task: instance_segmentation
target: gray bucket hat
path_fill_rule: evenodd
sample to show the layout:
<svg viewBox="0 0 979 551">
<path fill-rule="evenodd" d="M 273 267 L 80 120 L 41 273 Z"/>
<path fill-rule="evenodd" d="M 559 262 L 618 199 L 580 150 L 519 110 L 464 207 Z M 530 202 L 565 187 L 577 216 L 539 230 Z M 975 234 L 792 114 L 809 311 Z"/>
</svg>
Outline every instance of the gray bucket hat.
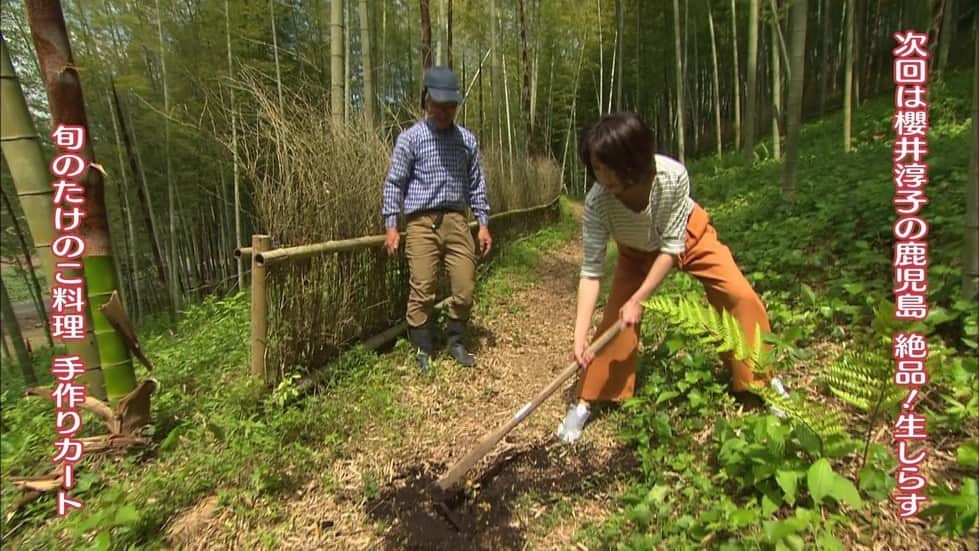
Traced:
<svg viewBox="0 0 979 551">
<path fill-rule="evenodd" d="M 452 70 L 443 66 L 434 66 L 426 70 L 424 74 L 424 84 L 430 97 L 437 102 L 448 102 L 461 103 L 462 97 L 460 93 L 456 76 Z"/>
</svg>

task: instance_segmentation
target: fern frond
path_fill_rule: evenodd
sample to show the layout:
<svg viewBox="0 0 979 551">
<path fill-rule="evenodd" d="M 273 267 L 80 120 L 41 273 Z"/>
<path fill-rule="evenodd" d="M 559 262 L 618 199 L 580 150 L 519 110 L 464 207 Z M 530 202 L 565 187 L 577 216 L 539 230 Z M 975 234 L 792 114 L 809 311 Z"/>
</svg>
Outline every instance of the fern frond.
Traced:
<svg viewBox="0 0 979 551">
<path fill-rule="evenodd" d="M 661 314 L 672 324 L 684 330 L 690 337 L 695 338 L 711 346 L 719 353 L 731 352 L 737 360 L 749 362 L 755 371 L 763 372 L 768 371 L 769 359 L 762 346 L 762 338 L 757 338 L 750 346 L 739 323 L 728 310 L 718 310 L 694 297 L 683 297 L 677 301 L 663 296 L 656 296 L 645 303 L 646 307 Z"/>
<path fill-rule="evenodd" d="M 662 315 L 671 324 L 690 337 L 710 345 L 718 352 L 731 352 L 736 359 L 748 362 L 756 372 L 770 372 L 774 356 L 767 351 L 759 335 L 750 345 L 739 323 L 728 310 L 718 310 L 704 303 L 699 297 L 687 296 L 677 300 L 658 295 L 646 302 L 646 307 Z M 843 412 L 809 401 L 785 399 L 769 386 L 765 385 L 751 390 L 770 404 L 784 411 L 793 421 L 807 426 L 821 441 L 824 453 L 831 453 L 832 449 L 852 441 Z M 875 363 L 863 362 L 871 367 L 864 369 L 845 368 L 830 374 L 831 384 L 839 393 L 850 396 L 855 400 L 869 400 L 875 389 L 879 395 L 882 369 Z"/>
<path fill-rule="evenodd" d="M 870 412 L 879 408 L 892 406 L 902 398 L 902 388 L 893 383 L 893 370 L 889 357 L 869 352 L 851 352 L 843 355 L 832 364 L 825 378 L 833 395 L 864 412 Z"/>
<path fill-rule="evenodd" d="M 818 403 L 799 399 L 794 400 L 783 397 L 768 385 L 752 390 L 770 404 L 786 413 L 793 422 L 807 426 L 820 440 L 823 446 L 822 453 L 832 455 L 837 447 L 844 447 L 852 440 L 852 436 L 846 428 L 848 424 L 843 413 Z"/>
</svg>

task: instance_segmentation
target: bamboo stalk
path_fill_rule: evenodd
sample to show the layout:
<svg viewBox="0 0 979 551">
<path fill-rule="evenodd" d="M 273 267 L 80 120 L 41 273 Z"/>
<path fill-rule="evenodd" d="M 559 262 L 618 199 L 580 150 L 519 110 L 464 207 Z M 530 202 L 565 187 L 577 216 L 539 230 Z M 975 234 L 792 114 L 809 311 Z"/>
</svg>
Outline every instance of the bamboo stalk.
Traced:
<svg viewBox="0 0 979 551">
<path fill-rule="evenodd" d="M 138 267 L 135 250 L 136 244 L 128 198 L 128 191 L 129 185 L 121 142 L 119 125 L 113 103 L 112 98 L 106 96 L 108 110 L 112 124 L 119 166 L 119 170 L 122 180 L 122 186 L 117 186 L 120 199 L 119 207 L 122 211 L 122 218 L 127 230 L 124 234 L 124 240 L 129 257 L 130 266 L 129 273 L 133 274 L 137 273 Z M 140 294 L 136 280 L 134 278 L 130 285 L 134 296 L 134 303 L 123 302 L 133 309 L 134 314 L 133 319 L 139 319 L 141 310 L 140 301 Z M 120 277 L 120 284 L 124 281 Z"/>
<path fill-rule="evenodd" d="M 169 288 L 167 269 L 164 264 L 161 249 L 161 242 L 152 202 L 149 186 L 139 151 L 135 125 L 128 125 L 121 101 L 118 95 L 115 85 L 110 81 L 110 85 L 114 108 L 124 146 L 127 152 L 131 170 L 138 183 L 136 187 L 136 194 L 149 240 L 154 265 L 156 269 L 160 283 L 165 288 Z M 168 306 L 171 319 L 175 319 L 175 310 L 172 304 Z"/>
<path fill-rule="evenodd" d="M 176 231 L 176 222 L 177 214 L 175 185 L 172 179 L 170 148 L 170 112 L 169 91 L 167 83 L 166 55 L 162 24 L 162 15 L 159 0 L 156 0 L 157 31 L 159 40 L 161 77 L 164 100 L 164 154 L 166 165 L 169 226 L 169 254 L 170 258 L 168 279 L 170 286 L 170 293 L 174 311 L 179 310 L 181 306 L 181 290 L 179 285 L 178 262 L 178 253 Z"/>
<path fill-rule="evenodd" d="M 271 237 L 267 235 L 252 235 L 252 248 L 259 254 L 252 256 L 251 313 L 251 373 L 254 378 L 270 383 L 267 372 L 265 359 L 267 340 L 267 315 L 268 307 L 266 290 L 267 284 L 265 266 L 257 261 L 263 253 L 271 248 Z"/>
<path fill-rule="evenodd" d="M 11 221 L 25 258 L 26 267 L 25 271 L 28 277 L 32 292 L 31 294 L 34 301 L 37 312 L 43 323 L 49 347 L 54 348 L 54 343 L 51 335 L 49 319 L 44 303 L 43 293 L 32 261 L 30 250 L 27 244 L 26 239 L 10 202 L 6 194 L 0 191 L 4 206 L 11 217 Z"/>
<path fill-rule="evenodd" d="M 16 188 L 20 206 L 24 214 L 36 253 L 40 258 L 46 282 L 45 291 L 49 292 L 51 287 L 55 283 L 56 261 L 50 246 L 58 234 L 51 223 L 54 210 L 52 203 L 53 189 L 50 185 L 50 173 L 18 79 L 14 71 L 5 43 L 0 35 L 0 92 L 3 98 L 0 108 L 4 114 L 0 118 L 0 146 Z M 104 399 L 104 389 L 101 380 L 100 360 L 91 328 L 88 329 L 85 341 L 69 341 L 64 343 L 70 355 L 79 355 L 89 371 L 87 380 L 89 394 Z M 74 270 L 63 270 L 66 275 L 73 277 L 82 272 Z"/>
<path fill-rule="evenodd" d="M 268 266 L 286 261 L 292 261 L 320 255 L 351 251 L 382 245 L 385 239 L 384 234 L 350 239 L 284 248 L 278 248 L 267 252 L 259 251 L 258 254 L 254 254 L 256 250 L 254 236 L 252 249 L 248 250 L 241 248 L 235 251 L 236 256 L 242 256 L 251 255 L 253 260 L 253 270 L 256 265 L 264 268 Z M 545 205 L 499 213 L 490 217 L 490 222 L 505 217 L 545 210 L 554 206 L 559 201 L 560 195 Z M 470 229 L 476 229 L 479 225 L 475 222 L 469 223 Z M 256 277 L 254 271 L 252 277 Z"/>
<path fill-rule="evenodd" d="M 0 279 L 0 308 L 2 308 L 2 316 L 6 331 L 9 335 L 16 353 L 16 362 L 20 368 L 25 382 L 29 386 L 33 386 L 37 384 L 37 379 L 34 370 L 31 356 L 25 344 L 20 327 L 8 295 L 5 284 Z"/>
</svg>

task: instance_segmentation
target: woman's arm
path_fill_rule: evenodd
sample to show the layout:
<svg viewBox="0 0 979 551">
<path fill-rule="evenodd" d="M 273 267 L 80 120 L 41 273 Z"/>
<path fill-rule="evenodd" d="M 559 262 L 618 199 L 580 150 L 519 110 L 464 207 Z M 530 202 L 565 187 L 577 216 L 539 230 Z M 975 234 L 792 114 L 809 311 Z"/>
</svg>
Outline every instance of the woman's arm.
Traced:
<svg viewBox="0 0 979 551">
<path fill-rule="evenodd" d="M 588 345 L 588 335 L 601 287 L 601 279 L 585 276 L 580 278 L 577 299 L 577 311 L 574 334 L 574 351 L 575 359 L 583 366 L 590 362 L 591 358 L 587 351 Z"/>
<path fill-rule="evenodd" d="M 677 263 L 677 256 L 661 252 L 654 261 L 649 271 L 640 287 L 620 309 L 619 316 L 624 325 L 628 327 L 639 323 L 643 309 L 642 303 L 649 299 L 668 274 Z"/>
</svg>

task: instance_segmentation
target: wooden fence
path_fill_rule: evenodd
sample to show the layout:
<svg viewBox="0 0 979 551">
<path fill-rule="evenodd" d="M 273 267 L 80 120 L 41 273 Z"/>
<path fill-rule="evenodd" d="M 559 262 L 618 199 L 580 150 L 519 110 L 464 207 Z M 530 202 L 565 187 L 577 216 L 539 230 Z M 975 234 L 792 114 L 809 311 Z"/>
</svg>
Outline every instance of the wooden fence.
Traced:
<svg viewBox="0 0 979 551">
<path fill-rule="evenodd" d="M 381 247 L 385 241 L 385 235 L 378 235 L 273 249 L 271 236 L 262 234 L 252 235 L 252 247 L 240 247 L 234 251 L 235 256 L 244 260 L 250 257 L 252 278 L 251 282 L 250 363 L 252 376 L 272 386 L 277 383 L 277 372 L 267 369 L 266 360 L 268 333 L 268 270 L 295 261 L 345 252 Z M 505 219 L 519 217 L 550 211 L 556 212 L 560 199 L 560 194 L 547 204 L 490 215 L 490 226 L 495 238 L 502 233 L 493 224 Z M 363 342 L 364 346 L 370 349 L 377 349 L 406 330 L 406 322 L 402 322 Z M 308 379 L 302 382 L 302 388 L 315 384 L 315 379 Z M 437 304 L 436 308 L 444 307 L 450 299 L 446 298 Z M 472 221 L 470 228 L 475 231 L 479 225 Z"/>
</svg>

